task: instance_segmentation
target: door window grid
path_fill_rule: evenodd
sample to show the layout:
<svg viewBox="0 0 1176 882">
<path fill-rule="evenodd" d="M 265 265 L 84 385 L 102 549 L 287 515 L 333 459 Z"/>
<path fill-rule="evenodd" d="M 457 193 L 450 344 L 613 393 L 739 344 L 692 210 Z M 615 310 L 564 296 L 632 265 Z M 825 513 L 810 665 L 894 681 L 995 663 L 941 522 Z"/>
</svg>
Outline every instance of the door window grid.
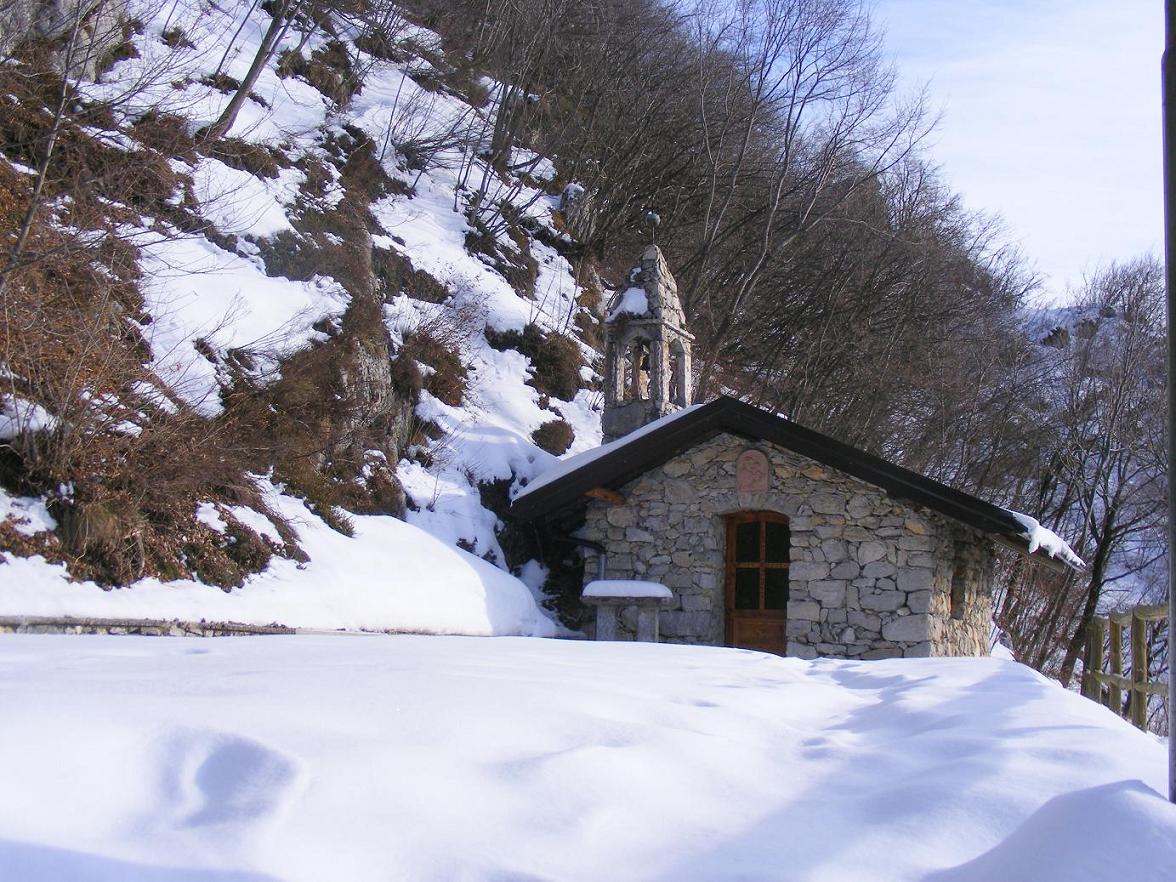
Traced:
<svg viewBox="0 0 1176 882">
<path fill-rule="evenodd" d="M 787 523 L 782 516 L 763 513 L 738 516 L 733 520 L 733 532 L 734 608 L 742 611 L 759 610 L 785 610 L 788 602 L 789 532 Z"/>
</svg>

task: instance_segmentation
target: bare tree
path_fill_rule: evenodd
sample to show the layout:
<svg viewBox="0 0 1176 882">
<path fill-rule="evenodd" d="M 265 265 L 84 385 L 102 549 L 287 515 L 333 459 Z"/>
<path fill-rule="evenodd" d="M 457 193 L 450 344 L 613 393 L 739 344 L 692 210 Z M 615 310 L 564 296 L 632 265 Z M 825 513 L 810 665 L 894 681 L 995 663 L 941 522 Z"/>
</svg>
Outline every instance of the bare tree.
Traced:
<svg viewBox="0 0 1176 882">
<path fill-rule="evenodd" d="M 1089 566 L 1083 573 L 1065 578 L 1020 572 L 1010 574 L 997 621 L 1019 637 L 1018 653 L 1030 663 L 1069 683 L 1082 650 L 1091 618 L 1110 605 L 1143 601 L 1140 585 L 1147 585 L 1163 562 L 1167 470 L 1158 439 L 1163 438 L 1163 286 L 1161 269 L 1154 259 L 1144 258 L 1108 267 L 1087 280 L 1076 301 L 1049 330 L 1042 357 L 1049 369 L 1041 378 L 1041 393 L 1048 408 L 1041 416 L 1050 431 L 1037 435 L 1038 455 L 1023 475 L 1015 504 L 1042 512 L 1044 519 L 1067 537 Z"/>
<path fill-rule="evenodd" d="M 208 142 L 216 141 L 224 137 L 231 129 L 241 108 L 249 96 L 262 72 L 270 63 L 278 51 L 281 41 L 288 32 L 296 17 L 307 4 L 308 0 L 273 0 L 270 11 L 271 21 L 255 53 L 248 71 L 217 120 L 199 133 L 201 139 Z"/>
</svg>

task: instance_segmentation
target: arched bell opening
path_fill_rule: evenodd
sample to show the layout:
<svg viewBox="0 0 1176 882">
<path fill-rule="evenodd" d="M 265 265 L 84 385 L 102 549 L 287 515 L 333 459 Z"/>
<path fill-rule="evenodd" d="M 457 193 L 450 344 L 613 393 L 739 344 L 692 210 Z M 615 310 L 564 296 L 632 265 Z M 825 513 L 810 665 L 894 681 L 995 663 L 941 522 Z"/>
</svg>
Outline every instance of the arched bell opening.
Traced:
<svg viewBox="0 0 1176 882">
<path fill-rule="evenodd" d="M 652 362 L 650 341 L 643 338 L 637 338 L 626 348 L 625 357 L 626 370 L 625 375 L 625 400 L 649 400 L 650 396 Z"/>
<path fill-rule="evenodd" d="M 688 371 L 687 354 L 681 341 L 676 341 L 670 345 L 670 361 L 669 394 L 671 403 L 679 407 L 684 407 L 689 404 L 688 387 Z"/>
</svg>

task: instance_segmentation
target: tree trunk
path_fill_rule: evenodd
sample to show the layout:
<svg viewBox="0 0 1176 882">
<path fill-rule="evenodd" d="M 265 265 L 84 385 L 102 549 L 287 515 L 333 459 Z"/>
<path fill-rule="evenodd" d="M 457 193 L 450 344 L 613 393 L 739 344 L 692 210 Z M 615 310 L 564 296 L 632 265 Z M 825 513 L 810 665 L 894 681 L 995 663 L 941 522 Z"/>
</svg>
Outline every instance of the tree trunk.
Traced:
<svg viewBox="0 0 1176 882">
<path fill-rule="evenodd" d="M 214 142 L 225 136 L 234 124 L 237 114 L 247 99 L 262 71 L 272 58 L 280 40 L 285 34 L 294 16 L 301 7 L 303 0 L 276 0 L 272 20 L 264 36 L 247 74 L 221 115 L 214 123 L 198 133 L 198 138 L 207 143 Z"/>
<path fill-rule="evenodd" d="M 1108 552 L 1112 542 L 1103 540 L 1098 546 L 1091 567 L 1087 596 L 1078 622 L 1067 648 L 1058 677 L 1063 686 L 1068 686 L 1078 659 L 1084 648 L 1090 623 L 1096 614 L 1108 562 Z"/>
</svg>

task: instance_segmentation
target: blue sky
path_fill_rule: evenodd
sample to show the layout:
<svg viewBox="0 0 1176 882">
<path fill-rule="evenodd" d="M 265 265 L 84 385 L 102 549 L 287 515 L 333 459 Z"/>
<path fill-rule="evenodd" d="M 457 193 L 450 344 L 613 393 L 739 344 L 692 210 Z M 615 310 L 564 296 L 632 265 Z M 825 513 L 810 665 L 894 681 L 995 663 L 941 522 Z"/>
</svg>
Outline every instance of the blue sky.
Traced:
<svg viewBox="0 0 1176 882">
<path fill-rule="evenodd" d="M 908 90 L 926 84 L 931 106 L 944 114 L 928 150 L 950 186 L 962 194 L 968 207 L 1001 213 L 1010 233 L 1044 277 L 1050 299 L 1063 299 L 1066 288 L 1102 262 L 1150 251 L 1162 256 L 1162 184 L 1160 110 L 1160 58 L 1163 47 L 1163 1 L 1157 0 L 873 0 L 874 18 L 887 32 L 886 45 Z"/>
</svg>

